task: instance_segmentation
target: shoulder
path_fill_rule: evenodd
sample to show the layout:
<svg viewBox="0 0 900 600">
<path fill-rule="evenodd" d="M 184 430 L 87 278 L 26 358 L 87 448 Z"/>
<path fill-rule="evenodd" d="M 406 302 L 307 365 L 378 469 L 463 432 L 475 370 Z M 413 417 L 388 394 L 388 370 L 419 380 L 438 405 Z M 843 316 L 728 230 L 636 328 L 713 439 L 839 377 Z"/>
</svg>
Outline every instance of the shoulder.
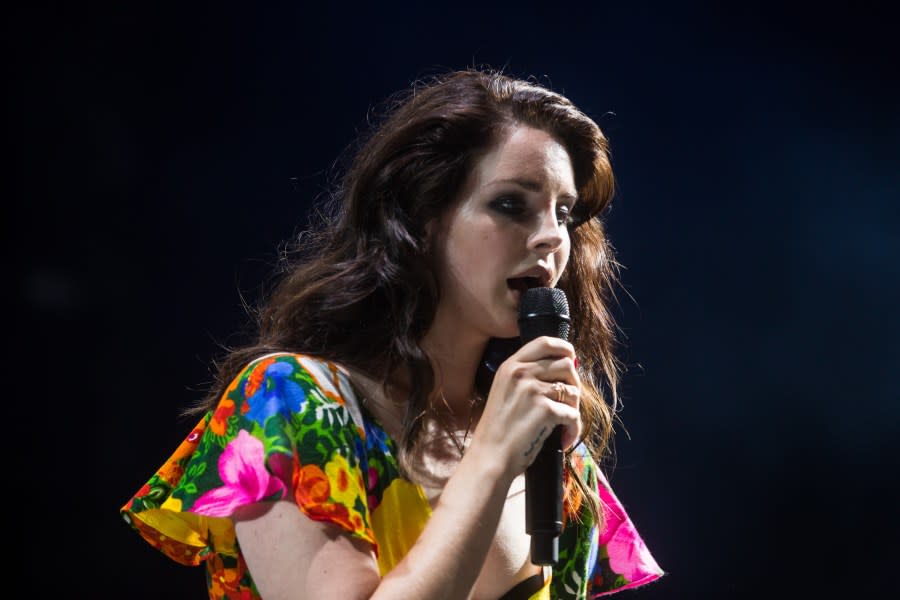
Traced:
<svg viewBox="0 0 900 600">
<path fill-rule="evenodd" d="M 197 565 L 212 549 L 219 555 L 237 554 L 230 517 L 243 514 L 259 504 L 266 506 L 283 499 L 297 505 L 310 519 L 335 524 L 368 543 L 375 543 L 369 521 L 364 473 L 366 462 L 364 429 L 355 422 L 356 398 L 347 376 L 335 363 L 297 353 L 278 353 L 252 360 L 234 377 L 215 408 L 204 416 L 166 465 L 123 508 L 123 515 L 146 539 L 178 561 Z"/>
<path fill-rule="evenodd" d="M 362 416 L 359 406 L 359 400 L 345 369 L 336 363 L 301 353 L 281 352 L 262 356 L 250 362 L 235 376 L 226 389 L 217 408 L 216 413 L 235 411 L 263 426 L 268 418 L 275 416 L 288 417 L 325 407 L 347 413 L 357 425 L 362 425 Z"/>
<path fill-rule="evenodd" d="M 333 363 L 302 354 L 279 353 L 261 357 L 248 363 L 231 382 L 214 410 L 207 416 L 205 430 L 200 433 L 173 493 L 185 510 L 208 516 L 230 516 L 236 508 L 264 500 L 274 500 L 297 494 L 298 486 L 304 490 L 326 481 L 330 471 L 354 471 L 364 460 L 364 429 L 354 418 L 356 398 L 345 375 Z"/>
<path fill-rule="evenodd" d="M 306 382 L 334 395 L 346 394 L 352 392 L 346 376 L 341 368 L 335 363 L 313 356 L 300 353 L 279 352 L 258 357 L 247 364 L 232 381 L 229 390 L 244 386 L 241 391 L 247 395 L 253 395 L 261 389 L 261 384 L 267 380 L 294 380 Z"/>
</svg>

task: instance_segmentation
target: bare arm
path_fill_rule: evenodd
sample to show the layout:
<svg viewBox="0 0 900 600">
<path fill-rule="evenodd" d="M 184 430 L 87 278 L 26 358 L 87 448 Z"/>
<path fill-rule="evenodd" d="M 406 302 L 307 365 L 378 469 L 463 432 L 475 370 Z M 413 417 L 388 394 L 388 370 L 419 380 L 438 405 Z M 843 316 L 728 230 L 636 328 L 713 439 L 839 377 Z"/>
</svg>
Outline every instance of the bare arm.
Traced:
<svg viewBox="0 0 900 600">
<path fill-rule="evenodd" d="M 500 469 L 484 468 L 492 461 L 480 459 L 471 446 L 444 490 L 425 529 L 413 548 L 400 564 L 381 580 L 373 551 L 368 543 L 350 536 L 337 526 L 312 520 L 305 516 L 292 501 L 285 500 L 269 505 L 257 504 L 234 515 L 241 548 L 258 589 L 265 600 L 284 600 L 292 598 L 350 599 L 413 598 L 467 598 L 481 569 L 500 516 L 511 480 L 503 477 Z"/>
<path fill-rule="evenodd" d="M 551 338 L 539 338 L 526 346 L 500 367 L 483 415 L 470 446 L 443 491 L 427 525 L 411 550 L 391 572 L 381 580 L 373 551 L 366 542 L 352 538 L 336 526 L 309 520 L 291 501 L 249 507 L 234 516 L 239 543 L 260 594 L 267 600 L 314 598 L 394 600 L 399 599 L 468 598 L 480 572 L 496 530 L 512 480 L 534 459 L 526 451 L 558 424 L 566 426 L 568 440 L 574 440 L 578 432 L 577 395 L 571 405 L 550 400 L 557 395 L 548 382 L 563 381 L 578 390 L 571 345 Z"/>
<path fill-rule="evenodd" d="M 304 515 L 292 500 L 284 500 L 274 503 L 255 504 L 242 509 L 233 516 L 236 532 L 243 554 L 258 590 L 265 600 L 316 598 L 357 600 L 370 597 L 380 578 L 372 549 L 368 543 L 348 535 L 336 525 L 315 521 Z"/>
</svg>

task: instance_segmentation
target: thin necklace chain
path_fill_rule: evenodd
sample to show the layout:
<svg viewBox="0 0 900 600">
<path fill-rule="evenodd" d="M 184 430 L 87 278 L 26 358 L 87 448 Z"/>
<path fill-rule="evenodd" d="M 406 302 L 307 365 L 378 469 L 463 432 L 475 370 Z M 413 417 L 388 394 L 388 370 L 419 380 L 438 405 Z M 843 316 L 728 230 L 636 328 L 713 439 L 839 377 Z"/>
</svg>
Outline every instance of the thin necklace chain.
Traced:
<svg viewBox="0 0 900 600">
<path fill-rule="evenodd" d="M 432 409 L 432 412 L 441 426 L 445 431 L 453 444 L 459 453 L 460 457 L 464 456 L 466 446 L 472 426 L 475 410 L 481 399 L 479 394 L 473 394 L 470 404 L 467 426 L 461 443 L 451 427 L 449 427 L 439 411 Z M 444 406 L 450 409 L 442 390 L 439 394 Z"/>
<path fill-rule="evenodd" d="M 449 426 L 440 411 L 436 410 L 432 407 L 430 411 L 440 426 L 445 432 L 459 453 L 460 457 L 464 456 L 466 444 L 471 432 L 475 410 L 482 401 L 481 395 L 476 392 L 471 399 L 467 425 L 461 441 Z M 373 403 L 369 393 L 365 386 L 359 386 L 363 393 L 359 394 L 362 405 L 369 405 Z M 443 404 L 448 411 L 452 412 L 447 402 L 442 390 L 438 392 Z"/>
</svg>

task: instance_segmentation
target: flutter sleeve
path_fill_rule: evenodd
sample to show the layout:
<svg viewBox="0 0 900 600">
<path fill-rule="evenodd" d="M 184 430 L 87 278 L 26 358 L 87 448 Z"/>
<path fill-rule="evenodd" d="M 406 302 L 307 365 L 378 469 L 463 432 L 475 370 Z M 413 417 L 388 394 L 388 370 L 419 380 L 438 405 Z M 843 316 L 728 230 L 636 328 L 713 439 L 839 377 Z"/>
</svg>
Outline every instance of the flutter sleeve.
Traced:
<svg viewBox="0 0 900 600">
<path fill-rule="evenodd" d="M 311 519 L 332 523 L 351 535 L 376 545 L 371 527 L 364 478 L 364 430 L 353 417 L 344 395 L 351 392 L 341 386 L 334 365 L 291 354 L 266 357 L 250 364 L 231 382 L 216 408 L 203 418 L 167 462 L 121 510 L 123 516 L 146 540 L 174 560 L 193 566 L 207 560 L 239 559 L 231 516 L 237 508 L 254 503 L 290 499 Z"/>
<path fill-rule="evenodd" d="M 586 598 L 596 598 L 619 591 L 644 585 L 659 579 L 664 573 L 655 560 L 603 474 L 584 445 L 578 445 L 570 456 L 573 468 L 580 473 L 586 484 L 597 491 L 604 519 L 602 525 L 596 522 L 586 503 L 577 496 L 574 505 L 567 498 L 564 514 L 564 525 L 559 544 L 559 561 L 553 570 L 553 599 L 558 600 L 582 600 Z"/>
<path fill-rule="evenodd" d="M 641 586 L 659 579 L 664 573 L 650 552 L 624 507 L 614 493 L 609 483 L 600 469 L 594 466 L 595 477 L 597 488 L 604 514 L 604 523 L 599 532 L 597 552 L 589 581 L 590 597 L 595 598 L 617 591 Z"/>
</svg>

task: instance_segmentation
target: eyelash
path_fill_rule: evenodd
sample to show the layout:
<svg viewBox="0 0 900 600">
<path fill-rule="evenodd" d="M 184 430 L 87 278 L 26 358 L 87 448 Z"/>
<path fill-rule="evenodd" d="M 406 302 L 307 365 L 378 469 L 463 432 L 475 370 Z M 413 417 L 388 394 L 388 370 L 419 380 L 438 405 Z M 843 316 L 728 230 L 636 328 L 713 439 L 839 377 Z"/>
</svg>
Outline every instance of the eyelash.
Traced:
<svg viewBox="0 0 900 600">
<path fill-rule="evenodd" d="M 527 207 L 524 199 L 517 195 L 504 195 L 498 197 L 492 201 L 490 205 L 493 210 L 519 221 L 524 219 Z M 557 207 L 559 212 L 557 219 L 558 224 L 568 227 L 574 223 L 570 208 L 564 204 Z"/>
</svg>

